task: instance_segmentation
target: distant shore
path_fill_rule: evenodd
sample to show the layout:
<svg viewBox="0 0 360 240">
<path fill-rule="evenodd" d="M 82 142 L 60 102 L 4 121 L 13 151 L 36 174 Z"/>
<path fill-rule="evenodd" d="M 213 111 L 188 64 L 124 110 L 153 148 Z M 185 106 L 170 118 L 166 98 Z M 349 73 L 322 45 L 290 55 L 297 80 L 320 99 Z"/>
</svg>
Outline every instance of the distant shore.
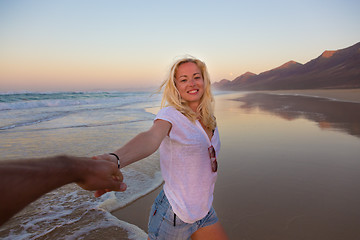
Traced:
<svg viewBox="0 0 360 240">
<path fill-rule="evenodd" d="M 258 91 L 261 92 L 271 93 L 278 94 L 294 94 L 307 96 L 318 97 L 328 98 L 343 101 L 360 102 L 360 89 L 307 89 L 305 90 L 280 90 Z"/>
</svg>

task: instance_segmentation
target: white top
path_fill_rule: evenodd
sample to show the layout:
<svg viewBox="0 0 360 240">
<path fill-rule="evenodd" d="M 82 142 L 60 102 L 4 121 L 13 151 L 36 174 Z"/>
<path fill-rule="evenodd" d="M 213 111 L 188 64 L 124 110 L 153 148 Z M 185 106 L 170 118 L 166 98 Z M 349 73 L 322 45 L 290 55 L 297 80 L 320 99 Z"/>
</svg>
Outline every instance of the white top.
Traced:
<svg viewBox="0 0 360 240">
<path fill-rule="evenodd" d="M 211 161 L 209 156 L 208 149 L 212 144 L 215 149 L 217 157 L 220 149 L 220 141 L 217 127 L 215 130 L 211 141 L 198 120 L 195 124 L 173 107 L 167 107 L 160 110 L 155 119 L 160 119 L 170 122 L 172 126 L 169 136 L 166 136 L 162 142 L 159 149 L 160 155 L 160 163 L 162 175 L 165 182 L 164 187 L 164 192 L 170 203 L 175 214 L 183 221 L 187 223 L 193 223 L 205 217 L 212 206 L 214 186 L 217 178 L 217 172 L 214 173 L 211 168 Z"/>
</svg>

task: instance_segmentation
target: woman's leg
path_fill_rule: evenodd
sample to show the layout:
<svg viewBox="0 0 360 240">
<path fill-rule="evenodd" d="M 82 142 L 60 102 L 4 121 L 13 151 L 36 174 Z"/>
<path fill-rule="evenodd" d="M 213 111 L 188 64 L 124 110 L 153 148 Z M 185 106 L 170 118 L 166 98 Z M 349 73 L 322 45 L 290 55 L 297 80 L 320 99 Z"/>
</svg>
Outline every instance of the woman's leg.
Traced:
<svg viewBox="0 0 360 240">
<path fill-rule="evenodd" d="M 222 226 L 219 221 L 214 224 L 198 229 L 191 237 L 192 240 L 199 240 L 203 239 L 210 240 L 212 239 L 217 240 L 227 240 L 228 238 Z"/>
</svg>

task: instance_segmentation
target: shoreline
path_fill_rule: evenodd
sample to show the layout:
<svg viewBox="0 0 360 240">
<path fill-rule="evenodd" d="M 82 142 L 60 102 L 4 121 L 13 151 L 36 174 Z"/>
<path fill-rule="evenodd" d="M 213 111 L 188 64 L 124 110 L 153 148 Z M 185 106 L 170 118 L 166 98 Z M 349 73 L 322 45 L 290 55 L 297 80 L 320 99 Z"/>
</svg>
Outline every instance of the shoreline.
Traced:
<svg viewBox="0 0 360 240">
<path fill-rule="evenodd" d="M 326 98 L 339 101 L 358 102 L 360 102 L 360 89 L 308 89 L 304 90 L 275 90 L 253 91 L 250 92 L 256 93 L 257 92 L 275 94 L 299 95 L 304 96 L 315 97 Z"/>
<path fill-rule="evenodd" d="M 147 228 L 149 215 L 151 208 L 152 205 L 155 199 L 162 189 L 163 185 L 162 183 L 159 187 L 147 194 L 139 198 L 130 204 L 122 208 L 112 211 L 111 214 L 117 218 L 128 223 L 135 225 L 140 228 L 147 234 Z"/>
</svg>

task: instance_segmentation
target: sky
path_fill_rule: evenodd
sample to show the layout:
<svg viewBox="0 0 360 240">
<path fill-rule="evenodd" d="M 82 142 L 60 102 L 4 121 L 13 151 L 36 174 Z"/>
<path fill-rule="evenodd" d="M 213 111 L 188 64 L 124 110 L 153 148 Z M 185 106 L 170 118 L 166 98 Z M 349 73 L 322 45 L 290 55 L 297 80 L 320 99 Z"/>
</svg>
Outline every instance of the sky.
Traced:
<svg viewBox="0 0 360 240">
<path fill-rule="evenodd" d="M 257 74 L 277 67 L 291 60 L 304 64 L 320 55 L 323 51 L 342 49 L 353 45 L 360 41 L 360 0 L 321 0 L 284 1 L 252 0 L 248 1 L 208 0 L 159 1 L 155 0 L 107 0 L 103 1 L 83 0 L 0 0 L 0 92 L 33 91 L 67 91 L 130 90 L 145 89 L 159 86 L 166 76 L 170 67 L 176 59 L 188 55 L 201 59 L 207 64 L 212 83 L 225 78 L 231 80 L 249 71 Z"/>
</svg>

